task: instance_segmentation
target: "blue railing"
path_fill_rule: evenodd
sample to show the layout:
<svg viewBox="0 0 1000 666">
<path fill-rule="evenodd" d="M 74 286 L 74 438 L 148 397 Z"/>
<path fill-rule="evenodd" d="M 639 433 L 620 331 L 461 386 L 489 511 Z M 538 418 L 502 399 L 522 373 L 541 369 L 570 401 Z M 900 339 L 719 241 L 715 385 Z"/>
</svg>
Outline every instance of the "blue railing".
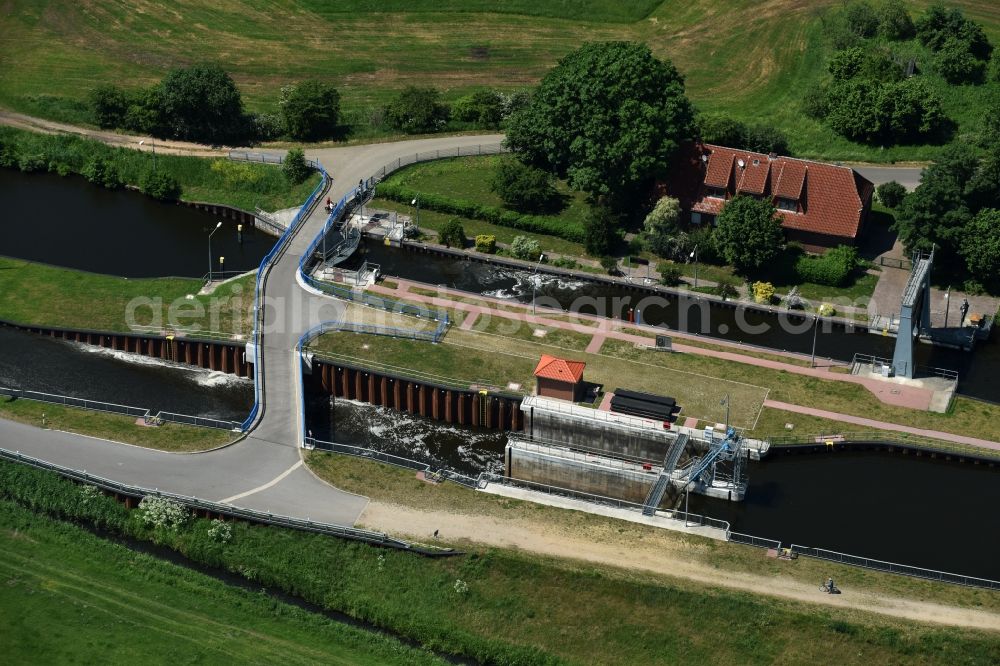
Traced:
<svg viewBox="0 0 1000 666">
<path fill-rule="evenodd" d="M 312 164 L 321 174 L 322 179 L 301 207 L 273 247 L 262 260 L 257 275 L 255 285 L 254 326 L 252 337 L 254 348 L 254 404 L 248 417 L 240 427 L 246 432 L 256 420 L 260 412 L 262 375 L 261 327 L 263 312 L 261 298 L 263 286 L 272 263 L 285 247 L 288 241 L 308 214 L 317 199 L 325 189 L 329 181 L 329 176 L 319 161 Z"/>
</svg>

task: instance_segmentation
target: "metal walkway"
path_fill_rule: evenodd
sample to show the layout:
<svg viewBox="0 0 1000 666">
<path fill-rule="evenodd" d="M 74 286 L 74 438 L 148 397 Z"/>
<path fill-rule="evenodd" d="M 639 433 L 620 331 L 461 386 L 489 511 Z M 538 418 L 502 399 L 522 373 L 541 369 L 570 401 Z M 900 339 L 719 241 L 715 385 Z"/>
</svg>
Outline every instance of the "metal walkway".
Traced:
<svg viewBox="0 0 1000 666">
<path fill-rule="evenodd" d="M 671 475 L 676 467 L 681 455 L 686 447 L 689 439 L 687 434 L 680 434 L 673 442 L 665 457 L 662 471 L 652 485 L 644 501 L 642 513 L 647 516 L 654 515 L 671 481 Z"/>
</svg>

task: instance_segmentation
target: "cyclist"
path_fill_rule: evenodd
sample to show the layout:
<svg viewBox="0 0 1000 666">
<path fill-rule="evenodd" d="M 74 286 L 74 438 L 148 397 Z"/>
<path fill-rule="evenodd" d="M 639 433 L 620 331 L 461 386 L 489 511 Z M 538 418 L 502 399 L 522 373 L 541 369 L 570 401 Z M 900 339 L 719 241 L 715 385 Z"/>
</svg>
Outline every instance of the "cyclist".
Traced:
<svg viewBox="0 0 1000 666">
<path fill-rule="evenodd" d="M 828 577 L 828 578 L 824 586 L 826 589 L 827 593 L 832 594 L 836 588 L 835 589 L 834 581 L 832 577 Z"/>
</svg>

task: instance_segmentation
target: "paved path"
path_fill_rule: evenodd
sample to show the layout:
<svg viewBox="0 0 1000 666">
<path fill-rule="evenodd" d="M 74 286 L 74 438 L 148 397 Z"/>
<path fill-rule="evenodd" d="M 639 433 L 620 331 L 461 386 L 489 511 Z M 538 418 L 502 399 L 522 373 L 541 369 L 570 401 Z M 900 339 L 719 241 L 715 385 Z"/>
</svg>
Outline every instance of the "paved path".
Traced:
<svg viewBox="0 0 1000 666">
<path fill-rule="evenodd" d="M 840 414 L 819 409 L 807 407 L 771 400 L 764 400 L 764 406 L 796 413 L 841 421 L 875 429 L 907 433 L 937 439 L 945 439 L 949 441 L 975 447 L 1000 450 L 1000 443 L 960 435 L 939 433 L 940 432 L 883 422 L 858 416 Z"/>
<path fill-rule="evenodd" d="M 377 285 L 371 290 L 401 299 L 476 313 L 477 320 L 487 317 L 500 317 L 523 321 L 532 325 L 558 328 L 592 335 L 592 339 L 586 349 L 587 353 L 597 353 L 607 337 L 643 345 L 651 345 L 655 335 L 664 331 L 660 328 L 613 321 L 590 315 L 577 315 L 580 320 L 593 322 L 596 326 L 578 324 L 545 316 L 554 314 L 563 315 L 563 311 L 548 311 L 544 308 L 537 308 L 538 314 L 530 315 L 529 306 L 484 296 L 476 296 L 477 303 L 469 303 L 470 294 L 438 287 L 439 296 L 427 296 L 408 291 L 409 282 L 394 277 L 397 287 L 393 289 Z M 761 358 L 734 351 L 707 348 L 674 341 L 672 346 L 675 351 L 704 356 L 833 381 L 839 381 L 862 385 L 882 402 L 890 405 L 922 410 L 929 409 L 934 392 L 930 389 L 886 382 L 873 378 L 830 371 L 834 367 L 843 367 L 843 364 L 835 363 L 813 368 L 766 358 Z M 809 359 L 800 355 L 766 351 L 769 355 Z M 739 347 L 720 340 L 711 339 L 713 345 Z M 524 307 L 524 312 L 511 312 L 509 307 Z M 671 337 L 685 337 L 675 331 L 670 331 Z"/>
</svg>

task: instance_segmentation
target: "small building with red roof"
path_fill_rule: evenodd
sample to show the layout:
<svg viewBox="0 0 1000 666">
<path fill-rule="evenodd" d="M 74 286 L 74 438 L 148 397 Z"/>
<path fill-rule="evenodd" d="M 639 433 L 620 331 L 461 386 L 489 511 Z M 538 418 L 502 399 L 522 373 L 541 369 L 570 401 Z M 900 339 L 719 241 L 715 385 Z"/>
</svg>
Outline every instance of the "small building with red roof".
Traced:
<svg viewBox="0 0 1000 666">
<path fill-rule="evenodd" d="M 540 396 L 576 402 L 582 399 L 584 391 L 583 373 L 586 366 L 585 362 L 566 360 L 543 353 L 534 371 L 537 386 L 536 393 Z"/>
<path fill-rule="evenodd" d="M 706 144 L 695 144 L 679 158 L 665 187 L 666 193 L 679 199 L 683 209 L 689 212 L 692 225 L 712 224 L 728 200 L 740 194 L 772 200 L 777 209 L 788 240 L 801 243 L 807 251 L 818 252 L 840 245 L 855 245 L 862 233 L 871 207 L 874 185 L 851 168 L 827 163 L 759 153 Z"/>
</svg>

